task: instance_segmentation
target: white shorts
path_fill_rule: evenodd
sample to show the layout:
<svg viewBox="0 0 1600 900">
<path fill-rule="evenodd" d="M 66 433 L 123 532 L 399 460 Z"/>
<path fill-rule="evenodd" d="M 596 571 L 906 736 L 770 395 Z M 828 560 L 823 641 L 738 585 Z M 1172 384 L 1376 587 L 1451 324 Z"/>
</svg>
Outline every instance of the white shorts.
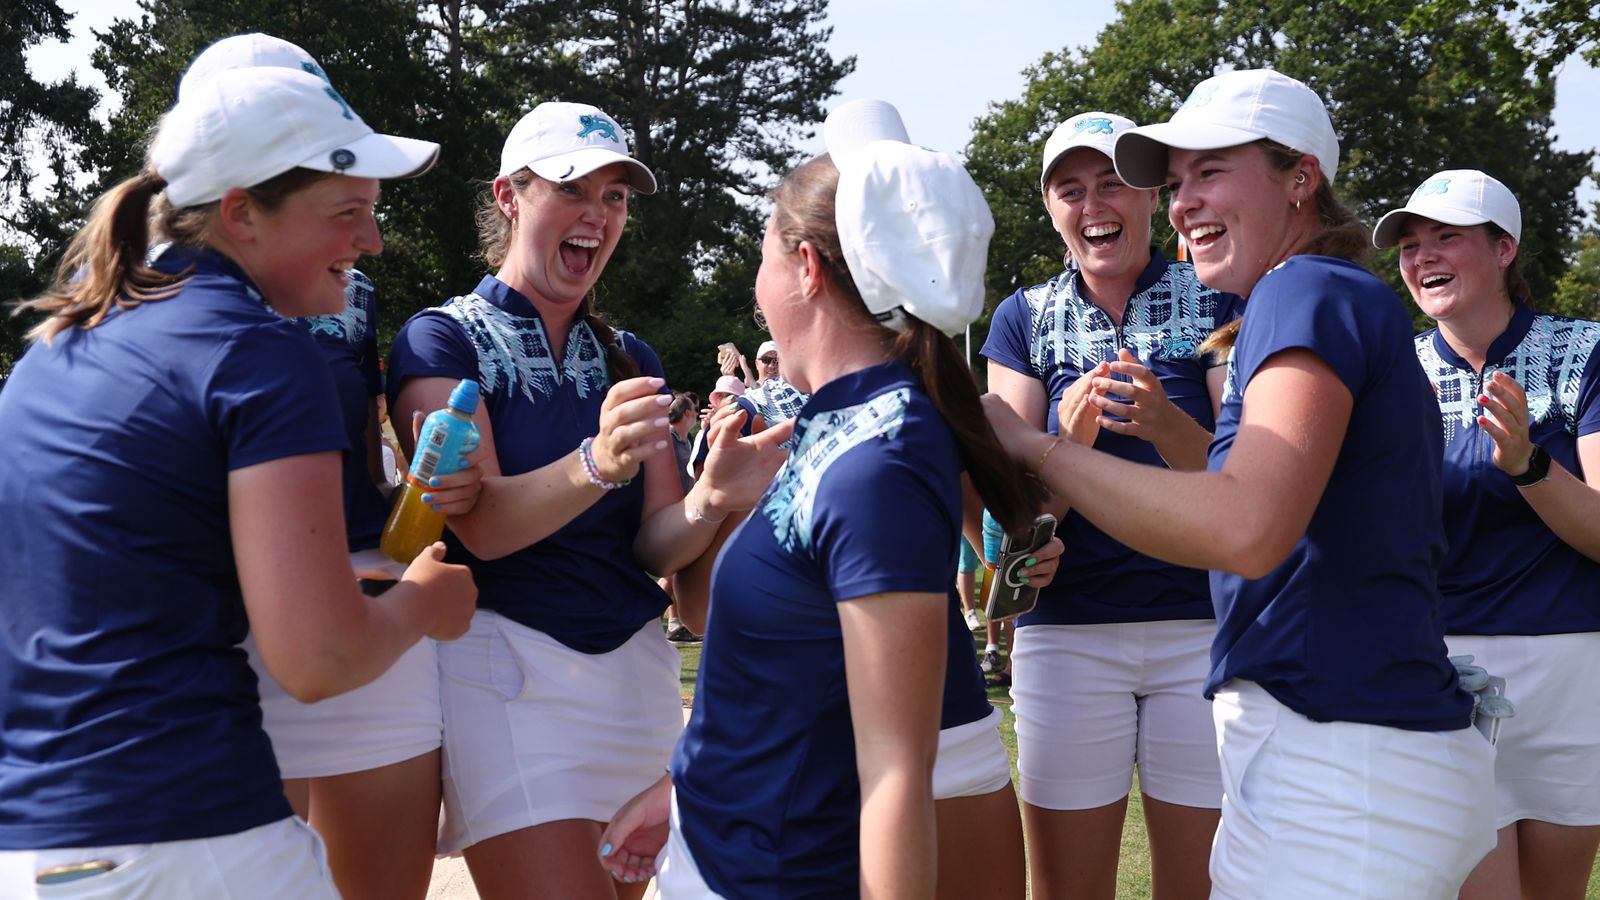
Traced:
<svg viewBox="0 0 1600 900">
<path fill-rule="evenodd" d="M 679 654 L 666 640 L 658 622 L 651 620 L 618 649 L 600 655 L 571 650 L 553 638 L 493 612 L 476 611 L 467 635 L 438 647 L 445 732 L 443 762 L 444 819 L 441 828 L 439 853 L 454 853 L 483 840 L 523 828 L 569 818 L 606 822 L 624 802 L 661 777 L 683 725 Z"/>
<path fill-rule="evenodd" d="M 0 896 L 13 900 L 106 900 L 135 897 L 168 900 L 206 900 L 223 897 L 239 900 L 278 900 L 291 897 L 309 900 L 336 900 L 339 896 L 331 877 L 322 840 L 302 821 L 293 816 L 238 833 L 207 838 L 110 847 L 0 851 Z M 36 885 L 36 875 L 43 869 L 105 859 L 117 865 L 109 871 L 57 885 Z"/>
<path fill-rule="evenodd" d="M 989 715 L 979 720 L 940 731 L 932 780 L 934 800 L 986 795 L 1001 790 L 1011 783 L 1010 759 L 997 731 L 1004 713 L 995 707 Z"/>
<path fill-rule="evenodd" d="M 1012 669 L 1020 796 L 1030 806 L 1059 810 L 1094 809 L 1128 796 L 1137 762 L 1141 792 L 1158 800 L 1182 806 L 1217 809 L 1221 804 L 1221 787 L 1211 709 L 1201 690 L 1210 667 L 1209 651 L 1216 627 L 1213 620 L 1174 620 L 1157 622 L 1084 625 L 1033 625 L 1017 628 Z"/>
<path fill-rule="evenodd" d="M 1507 678 L 1506 695 L 1515 708 L 1515 715 L 1501 723 L 1495 768 L 1497 829 L 1527 818 L 1567 826 L 1600 825 L 1600 632 L 1528 636 L 1446 636 L 1451 655 L 1470 654 L 1493 675 Z"/>
<path fill-rule="evenodd" d="M 660 900 L 725 900 L 706 884 L 684 839 L 675 791 L 671 801 L 670 830 L 667 842 L 656 859 L 656 897 Z"/>
<path fill-rule="evenodd" d="M 1444 732 L 1420 732 L 1353 722 L 1314 722 L 1285 707 L 1254 682 L 1233 680 L 1215 694 L 1214 707 L 1224 785 L 1224 803 L 1210 861 L 1213 898 L 1342 897 L 1403 900 L 1453 899 L 1470 871 L 1494 845 L 1492 776 L 1494 749 L 1475 728 Z"/>
<path fill-rule="evenodd" d="M 290 697 L 262 664 L 252 636 L 244 644 L 258 677 L 264 728 L 271 739 L 283 779 L 323 777 L 370 770 L 420 756 L 442 747 L 443 731 L 435 642 L 425 637 L 407 651 L 382 675 L 362 687 L 309 705 Z"/>
</svg>

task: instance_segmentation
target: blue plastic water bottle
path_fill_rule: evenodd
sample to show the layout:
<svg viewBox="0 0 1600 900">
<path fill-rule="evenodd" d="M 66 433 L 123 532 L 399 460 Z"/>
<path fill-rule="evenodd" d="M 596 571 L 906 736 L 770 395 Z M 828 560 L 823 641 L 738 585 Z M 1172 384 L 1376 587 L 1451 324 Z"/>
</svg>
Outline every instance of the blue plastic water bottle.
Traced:
<svg viewBox="0 0 1600 900">
<path fill-rule="evenodd" d="M 421 500 L 433 476 L 451 474 L 467 466 L 465 456 L 477 449 L 480 435 L 472 417 L 478 405 L 479 387 L 476 381 L 465 378 L 453 389 L 446 408 L 429 413 L 421 428 L 408 476 L 396 498 L 380 539 L 380 549 L 389 559 L 408 564 L 424 549 L 442 537 L 446 516 Z"/>
</svg>

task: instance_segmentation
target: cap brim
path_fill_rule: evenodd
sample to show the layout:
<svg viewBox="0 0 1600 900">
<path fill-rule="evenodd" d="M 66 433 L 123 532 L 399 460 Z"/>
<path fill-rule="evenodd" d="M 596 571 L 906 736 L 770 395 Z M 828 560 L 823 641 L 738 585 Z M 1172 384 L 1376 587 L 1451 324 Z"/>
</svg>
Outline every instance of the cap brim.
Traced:
<svg viewBox="0 0 1600 900">
<path fill-rule="evenodd" d="M 1169 149 L 1200 150 L 1218 149 L 1237 146 L 1259 140 L 1262 135 L 1234 127 L 1207 123 L 1169 122 L 1139 127 L 1119 134 L 1114 147 L 1113 163 L 1120 179 L 1131 187 L 1152 188 L 1165 186 L 1167 178 Z"/>
<path fill-rule="evenodd" d="M 1091 141 L 1085 140 L 1069 143 L 1058 150 L 1046 163 L 1042 169 L 1040 181 L 1041 192 L 1047 192 L 1050 175 L 1056 166 L 1068 155 L 1074 151 L 1082 149 L 1093 150 L 1110 159 L 1104 148 Z"/>
<path fill-rule="evenodd" d="M 1379 249 L 1387 249 L 1396 245 L 1408 217 L 1414 216 L 1453 226 L 1473 226 L 1487 223 L 1491 220 L 1479 214 L 1447 208 L 1414 209 L 1408 206 L 1387 212 L 1378 222 L 1374 229 L 1372 239 L 1374 246 Z"/>
<path fill-rule="evenodd" d="M 438 143 L 397 136 L 371 133 L 357 140 L 335 147 L 299 164 L 303 168 L 365 178 L 392 179 L 416 177 L 428 171 L 438 159 L 440 148 Z M 342 153 L 347 153 L 354 159 L 347 165 L 340 165 L 341 160 L 335 158 Z"/>
<path fill-rule="evenodd" d="M 603 147 L 587 147 L 550 157 L 527 164 L 528 168 L 541 178 L 560 183 L 580 178 L 608 165 L 620 163 L 626 167 L 629 183 L 633 190 L 642 194 L 653 194 L 657 188 L 657 182 L 651 170 L 637 159 Z"/>
</svg>

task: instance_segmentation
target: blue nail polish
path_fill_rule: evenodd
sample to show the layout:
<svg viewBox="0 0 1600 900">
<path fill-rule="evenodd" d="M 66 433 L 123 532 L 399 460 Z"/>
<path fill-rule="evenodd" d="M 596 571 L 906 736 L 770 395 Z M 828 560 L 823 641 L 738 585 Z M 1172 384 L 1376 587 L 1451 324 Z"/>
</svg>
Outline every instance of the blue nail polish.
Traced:
<svg viewBox="0 0 1600 900">
<path fill-rule="evenodd" d="M 1021 580 L 1025 585 L 1031 583 L 1031 576 L 1024 576 Z"/>
<path fill-rule="evenodd" d="M 602 845 L 599 852 L 601 857 L 605 857 L 611 855 L 613 848 L 612 843 L 608 842 Z"/>
<path fill-rule="evenodd" d="M 1038 561 L 1036 557 L 1031 557 L 1026 559 L 1024 563 L 1025 566 L 1031 566 L 1035 565 Z"/>
<path fill-rule="evenodd" d="M 441 482 L 439 477 L 436 476 L 429 479 L 429 487 L 439 487 Z"/>
<path fill-rule="evenodd" d="M 437 512 L 442 512 L 442 507 L 438 504 L 429 504 L 433 510 Z"/>
<path fill-rule="evenodd" d="M 635 882 L 635 878 L 631 873 L 624 878 L 625 883 L 631 884 Z"/>
<path fill-rule="evenodd" d="M 433 495 L 428 493 L 424 493 L 421 498 L 423 503 L 431 504 L 433 501 Z"/>
</svg>

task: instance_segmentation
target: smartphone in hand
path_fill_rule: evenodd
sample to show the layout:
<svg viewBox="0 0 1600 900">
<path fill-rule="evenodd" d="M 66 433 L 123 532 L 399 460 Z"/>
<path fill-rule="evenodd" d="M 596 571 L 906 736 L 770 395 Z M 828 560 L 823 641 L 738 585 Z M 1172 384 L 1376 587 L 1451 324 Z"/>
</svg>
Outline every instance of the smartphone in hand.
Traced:
<svg viewBox="0 0 1600 900">
<path fill-rule="evenodd" d="M 1000 556 L 993 575 L 985 612 L 987 618 L 1001 621 L 1021 615 L 1032 610 L 1037 600 L 1038 588 L 1023 582 L 1017 572 L 1026 567 L 1025 562 L 1053 537 L 1057 521 L 1054 516 L 1047 513 L 1037 517 L 1026 536 L 1020 539 L 1008 534 L 1003 537 L 1000 549 Z"/>
</svg>

